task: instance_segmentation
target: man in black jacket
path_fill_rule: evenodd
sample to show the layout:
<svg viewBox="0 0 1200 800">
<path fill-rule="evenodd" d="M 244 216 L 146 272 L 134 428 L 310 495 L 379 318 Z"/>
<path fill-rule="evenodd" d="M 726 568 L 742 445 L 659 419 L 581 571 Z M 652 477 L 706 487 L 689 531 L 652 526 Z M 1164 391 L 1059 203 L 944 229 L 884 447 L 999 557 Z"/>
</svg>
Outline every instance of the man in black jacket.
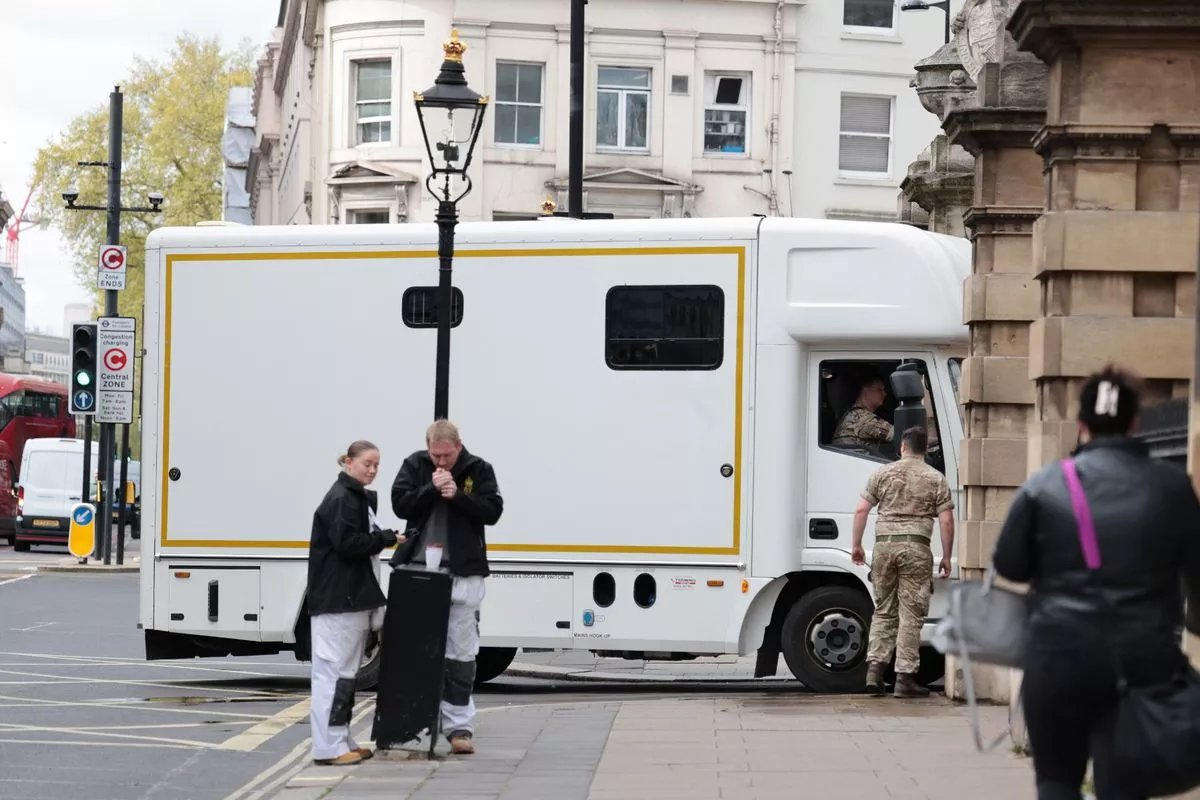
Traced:
<svg viewBox="0 0 1200 800">
<path fill-rule="evenodd" d="M 457 427 L 448 420 L 437 420 L 426 432 L 427 449 L 415 452 L 404 461 L 391 489 L 394 514 L 407 521 L 409 530 L 416 532 L 411 548 L 397 551 L 395 560 L 410 559 L 418 563 L 441 563 L 454 575 L 447 642 L 445 691 L 441 708 L 443 729 L 455 754 L 472 754 L 475 710 L 472 693 L 479 642 L 479 609 L 485 594 L 484 579 L 489 573 L 484 526 L 496 524 L 503 510 L 503 502 L 492 465 L 464 449 Z M 440 556 L 430 553 L 440 547 Z"/>
</svg>

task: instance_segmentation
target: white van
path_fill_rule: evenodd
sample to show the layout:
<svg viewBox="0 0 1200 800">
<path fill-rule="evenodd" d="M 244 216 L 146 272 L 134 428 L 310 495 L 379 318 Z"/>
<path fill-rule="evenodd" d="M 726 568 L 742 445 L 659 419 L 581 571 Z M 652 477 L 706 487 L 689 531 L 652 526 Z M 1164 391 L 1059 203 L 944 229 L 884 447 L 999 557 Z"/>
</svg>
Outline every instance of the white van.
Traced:
<svg viewBox="0 0 1200 800">
<path fill-rule="evenodd" d="M 79 439 L 49 438 L 38 438 L 27 441 L 21 464 L 14 550 L 27 551 L 33 543 L 66 546 L 69 530 L 69 518 L 73 506 L 82 501 L 83 441 Z M 93 441 L 91 457 L 93 466 L 99 464 L 99 444 Z"/>
</svg>

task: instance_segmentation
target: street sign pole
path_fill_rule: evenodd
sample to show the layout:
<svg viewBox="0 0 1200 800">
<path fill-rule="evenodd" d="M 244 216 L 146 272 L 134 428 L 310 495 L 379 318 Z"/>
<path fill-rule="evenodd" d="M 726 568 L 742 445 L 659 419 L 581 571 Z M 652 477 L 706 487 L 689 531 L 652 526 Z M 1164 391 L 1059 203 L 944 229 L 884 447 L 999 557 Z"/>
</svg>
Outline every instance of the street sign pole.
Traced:
<svg viewBox="0 0 1200 800">
<path fill-rule="evenodd" d="M 115 87 L 110 96 L 106 244 L 118 246 L 120 239 L 121 194 L 123 111 L 123 97 L 119 87 Z M 111 564 L 111 499 L 113 488 L 112 464 L 114 459 L 114 425 L 99 418 L 101 423 L 98 474 L 99 482 L 102 488 L 99 506 L 102 510 L 97 520 L 102 544 L 104 564 Z M 118 289 L 105 287 L 105 317 L 115 317 L 118 313 Z"/>
</svg>

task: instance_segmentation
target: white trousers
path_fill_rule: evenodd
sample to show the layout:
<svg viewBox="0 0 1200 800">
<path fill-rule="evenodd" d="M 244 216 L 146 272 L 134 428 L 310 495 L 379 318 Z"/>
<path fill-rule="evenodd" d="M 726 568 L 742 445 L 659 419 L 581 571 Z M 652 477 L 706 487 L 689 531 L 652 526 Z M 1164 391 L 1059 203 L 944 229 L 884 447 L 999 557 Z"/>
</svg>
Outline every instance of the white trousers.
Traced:
<svg viewBox="0 0 1200 800">
<path fill-rule="evenodd" d="M 353 703 L 353 695 L 346 697 L 344 683 L 341 697 L 336 697 L 339 680 L 354 680 L 360 667 L 371 620 L 371 611 L 320 614 L 311 618 L 312 657 L 310 721 L 313 759 L 320 760 L 336 758 L 358 748 L 350 732 L 349 717 L 352 711 L 344 714 L 346 724 L 331 725 L 330 720 L 335 701 Z"/>
<path fill-rule="evenodd" d="M 453 578 L 446 650 L 446 677 L 441 712 L 441 732 L 448 737 L 458 733 L 474 734 L 475 705 L 473 699 L 473 688 L 475 673 L 475 659 L 479 650 L 479 610 L 486 592 L 483 576 L 470 576 Z"/>
</svg>

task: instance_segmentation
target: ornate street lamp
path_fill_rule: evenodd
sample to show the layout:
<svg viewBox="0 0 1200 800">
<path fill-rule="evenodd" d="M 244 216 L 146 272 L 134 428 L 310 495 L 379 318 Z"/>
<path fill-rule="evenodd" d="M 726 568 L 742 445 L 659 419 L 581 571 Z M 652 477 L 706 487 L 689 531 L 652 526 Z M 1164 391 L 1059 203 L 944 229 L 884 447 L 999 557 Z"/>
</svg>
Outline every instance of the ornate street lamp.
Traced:
<svg viewBox="0 0 1200 800">
<path fill-rule="evenodd" d="M 414 101 L 431 168 L 425 187 L 439 200 L 435 219 L 438 226 L 439 283 L 436 303 L 438 316 L 435 391 L 435 419 L 448 418 L 449 362 L 452 303 L 452 265 L 455 230 L 458 218 L 457 203 L 471 191 L 472 183 L 467 173 L 482 126 L 489 99 L 468 88 L 463 63 L 466 45 L 458 40 L 458 32 L 454 29 L 449 40 L 443 43 L 444 59 L 434 85 L 423 92 L 414 92 Z"/>
</svg>

